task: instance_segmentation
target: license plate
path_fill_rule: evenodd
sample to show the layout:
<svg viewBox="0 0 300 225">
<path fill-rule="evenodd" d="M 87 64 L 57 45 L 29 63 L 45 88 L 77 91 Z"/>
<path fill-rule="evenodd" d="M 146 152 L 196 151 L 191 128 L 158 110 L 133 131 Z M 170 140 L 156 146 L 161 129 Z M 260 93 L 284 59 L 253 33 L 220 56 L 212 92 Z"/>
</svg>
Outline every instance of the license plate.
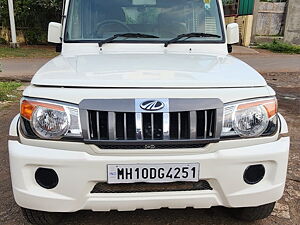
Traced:
<svg viewBox="0 0 300 225">
<path fill-rule="evenodd" d="M 199 163 L 186 164 L 182 163 L 183 164 L 149 164 L 117 165 L 108 165 L 108 184 L 133 183 L 160 183 L 183 182 L 199 182 Z"/>
</svg>

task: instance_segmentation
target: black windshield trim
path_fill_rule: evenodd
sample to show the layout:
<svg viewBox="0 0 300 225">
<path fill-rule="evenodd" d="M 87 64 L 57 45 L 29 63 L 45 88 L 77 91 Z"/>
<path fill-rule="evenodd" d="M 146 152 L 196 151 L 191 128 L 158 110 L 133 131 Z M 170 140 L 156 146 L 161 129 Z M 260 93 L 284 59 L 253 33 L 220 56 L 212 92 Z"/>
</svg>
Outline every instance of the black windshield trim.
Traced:
<svg viewBox="0 0 300 225">
<path fill-rule="evenodd" d="M 155 40 L 115 40 L 108 43 L 107 44 L 121 43 L 140 44 L 147 44 L 151 43 L 158 44 L 165 44 L 166 41 L 160 40 L 161 41 Z M 225 44 L 225 40 L 214 40 L 216 41 L 210 40 L 212 41 L 206 40 L 198 40 L 196 41 L 184 41 L 173 43 L 176 44 Z M 91 43 L 99 45 L 97 44 L 102 40 L 74 40 L 70 41 L 64 41 L 64 43 Z"/>
<path fill-rule="evenodd" d="M 185 41 L 178 43 L 173 43 L 176 44 L 209 44 L 207 43 L 216 44 L 225 44 L 226 42 L 225 32 L 224 30 L 225 24 L 221 12 L 221 8 L 220 4 L 218 0 L 214 0 L 216 1 L 219 16 L 220 28 L 221 26 L 222 39 L 218 40 L 209 40 Z M 69 0 L 68 8 L 67 13 L 67 18 L 65 19 L 64 32 L 62 43 L 93 43 L 97 44 L 103 40 L 68 40 L 67 37 L 67 30 L 70 12 L 70 6 L 73 1 L 74 0 Z M 163 41 L 163 40 L 136 40 L 116 40 L 110 43 L 135 43 L 139 44 L 146 43 L 144 44 L 153 43 L 159 43 L 163 44 L 168 40 Z"/>
</svg>

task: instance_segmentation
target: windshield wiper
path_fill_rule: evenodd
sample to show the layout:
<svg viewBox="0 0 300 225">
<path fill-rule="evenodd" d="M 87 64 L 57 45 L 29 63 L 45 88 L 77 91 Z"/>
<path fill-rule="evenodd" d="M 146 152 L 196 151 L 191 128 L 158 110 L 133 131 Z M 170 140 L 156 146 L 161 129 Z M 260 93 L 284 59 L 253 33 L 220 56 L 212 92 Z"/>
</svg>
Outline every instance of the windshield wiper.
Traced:
<svg viewBox="0 0 300 225">
<path fill-rule="evenodd" d="M 103 46 L 103 44 L 109 43 L 118 38 L 118 37 L 133 38 L 160 38 L 157 36 L 151 35 L 139 33 L 123 33 L 121 34 L 116 34 L 113 36 L 109 38 L 103 40 L 98 43 L 100 48 L 101 47 Z"/>
<path fill-rule="evenodd" d="M 181 40 L 179 39 L 185 38 L 185 40 L 193 37 L 213 37 L 220 38 L 221 36 L 213 34 L 205 33 L 189 33 L 185 34 L 182 34 L 177 36 L 177 37 L 166 42 L 164 46 L 167 47 L 169 44 L 178 42 L 179 41 Z"/>
</svg>

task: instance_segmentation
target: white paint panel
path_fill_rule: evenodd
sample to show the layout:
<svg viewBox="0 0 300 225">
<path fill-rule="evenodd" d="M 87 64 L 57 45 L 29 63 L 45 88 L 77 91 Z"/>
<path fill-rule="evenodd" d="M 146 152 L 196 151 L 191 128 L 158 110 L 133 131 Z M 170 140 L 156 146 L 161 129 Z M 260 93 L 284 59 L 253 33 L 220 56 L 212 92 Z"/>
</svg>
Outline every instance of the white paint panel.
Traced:
<svg viewBox="0 0 300 225">
<path fill-rule="evenodd" d="M 262 76 L 252 68 L 243 62 L 231 56 L 222 56 L 202 54 L 152 53 L 100 53 L 102 54 L 84 55 L 69 57 L 59 56 L 49 62 L 39 70 L 31 82 L 36 85 L 74 87 L 103 87 L 107 88 L 112 87 L 140 87 L 150 88 L 157 87 L 186 88 L 243 87 L 254 87 L 267 86 L 266 82 Z"/>
</svg>

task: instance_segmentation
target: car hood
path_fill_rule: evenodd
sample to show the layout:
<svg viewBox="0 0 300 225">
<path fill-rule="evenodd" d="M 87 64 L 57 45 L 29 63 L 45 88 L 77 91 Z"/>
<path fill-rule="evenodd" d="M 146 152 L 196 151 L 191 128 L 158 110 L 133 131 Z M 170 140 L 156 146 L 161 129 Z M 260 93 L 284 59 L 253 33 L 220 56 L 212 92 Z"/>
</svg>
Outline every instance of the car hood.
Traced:
<svg viewBox="0 0 300 225">
<path fill-rule="evenodd" d="M 40 69 L 34 77 L 32 81 L 34 85 L 50 86 L 73 87 L 120 88 L 208 88 L 249 87 L 266 86 L 266 82 L 261 75 L 249 66 L 241 61 L 231 56 L 220 56 L 197 54 L 130 54 L 102 54 L 96 55 L 82 55 L 71 57 L 61 55 L 53 59 Z"/>
</svg>

